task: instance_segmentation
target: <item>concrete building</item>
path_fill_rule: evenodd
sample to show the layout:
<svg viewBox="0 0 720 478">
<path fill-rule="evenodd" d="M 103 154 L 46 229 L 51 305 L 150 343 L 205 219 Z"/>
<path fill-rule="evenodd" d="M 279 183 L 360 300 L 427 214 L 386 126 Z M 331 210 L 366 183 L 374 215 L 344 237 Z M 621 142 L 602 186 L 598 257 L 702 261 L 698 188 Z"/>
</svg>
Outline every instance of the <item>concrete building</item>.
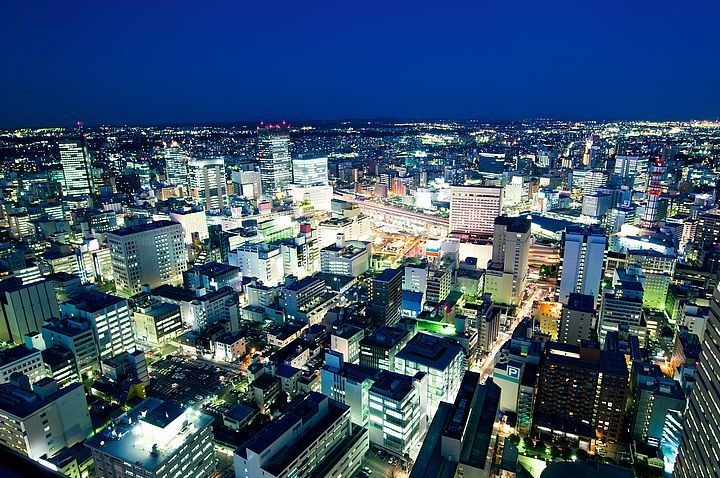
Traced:
<svg viewBox="0 0 720 478">
<path fill-rule="evenodd" d="M 32 384 L 47 375 L 45 369 L 41 351 L 23 344 L 6 349 L 0 350 L 0 384 L 6 383 L 10 381 L 12 374 L 19 373 L 27 376 Z"/>
<path fill-rule="evenodd" d="M 185 244 L 190 245 L 194 243 L 201 243 L 209 239 L 209 234 L 205 211 L 201 209 L 185 208 L 169 212 L 168 215 L 172 222 L 180 224 L 182 227 Z"/>
<path fill-rule="evenodd" d="M 66 139 L 59 143 L 60 159 L 62 166 L 64 179 L 62 191 L 64 196 L 90 195 L 93 190 L 93 183 L 91 159 L 85 137 L 73 139 Z"/>
<path fill-rule="evenodd" d="M 633 368 L 632 386 L 634 399 L 630 415 L 630 429 L 633 439 L 642 441 L 653 446 L 660 446 L 664 436 L 673 433 L 672 423 L 681 418 L 686 408 L 686 399 L 685 394 L 680 383 L 672 378 L 665 376 L 657 365 L 634 363 Z M 681 437 L 674 437 L 674 442 Z"/>
<path fill-rule="evenodd" d="M 188 161 L 189 187 L 189 192 L 191 197 L 207 211 L 218 211 L 229 205 L 229 200 L 227 188 L 227 182 L 224 159 L 222 158 L 206 158 L 202 159 L 192 158 Z"/>
<path fill-rule="evenodd" d="M 364 336 L 364 331 L 362 328 L 346 324 L 344 324 L 339 327 L 334 328 L 331 334 L 330 346 L 331 350 L 335 351 L 342 354 L 344 362 L 355 364 L 359 364 L 360 360 L 360 343 Z"/>
<path fill-rule="evenodd" d="M 172 141 L 170 144 L 166 145 L 163 151 L 163 156 L 165 160 L 165 171 L 166 181 L 172 185 L 181 186 L 184 188 L 188 188 L 188 163 L 190 159 L 188 155 L 182 150 L 176 141 Z"/>
<path fill-rule="evenodd" d="M 483 385 L 479 384 L 479 374 L 468 371 L 463 379 L 457 397 L 451 403 L 443 402 L 431 423 L 409 478 L 450 478 L 460 476 L 476 478 L 487 478 L 491 476 L 497 442 L 497 436 L 494 430 L 495 421 L 498 414 L 501 389 L 490 380 Z"/>
<path fill-rule="evenodd" d="M 493 254 L 486 271 L 484 294 L 490 293 L 494 302 L 507 305 L 515 305 L 519 304 L 525 291 L 528 272 L 528 266 L 531 220 L 526 217 L 512 217 L 502 216 L 496 218 L 494 222 L 493 247 Z"/>
<path fill-rule="evenodd" d="M 418 333 L 408 341 L 406 345 L 395 356 L 395 371 L 412 377 L 418 372 L 422 372 L 428 375 L 428 396 L 427 405 L 428 417 L 432 418 L 437 410 L 440 402 L 453 400 L 459 388 L 465 367 L 465 354 L 463 349 L 460 345 L 446 341 L 438 337 L 423 333 Z"/>
<path fill-rule="evenodd" d="M 589 295 L 579 294 L 574 292 L 569 294 L 567 304 L 563 305 L 558 334 L 558 341 L 566 344 L 579 345 L 583 341 L 591 340 L 595 324 L 595 306 L 594 308 L 595 297 Z"/>
<path fill-rule="evenodd" d="M 680 478 L 715 478 L 720 467 L 720 461 L 715 444 L 720 443 L 720 409 L 717 405 L 720 401 L 720 288 L 715 288 L 710 306 L 710 314 L 702 345 L 702 349 L 699 361 L 701 365 L 695 374 L 695 385 L 688 398 L 688 406 L 685 414 L 684 427 L 678 456 L 673 476 Z"/>
<path fill-rule="evenodd" d="M 165 284 L 183 284 L 183 274 L 187 269 L 187 259 L 182 225 L 168 221 L 159 221 L 121 229 L 105 235 L 109 247 L 116 289 L 119 294 L 131 296 L 140 292 L 143 284 L 155 287 Z"/>
<path fill-rule="evenodd" d="M 100 359 L 109 358 L 124 352 L 131 352 L 135 350 L 135 345 L 130 308 L 127 300 L 92 289 L 77 291 L 70 299 L 61 305 L 62 315 L 73 321 L 78 322 L 82 320 L 90 322 L 98 348 Z"/>
<path fill-rule="evenodd" d="M 495 218 L 501 215 L 502 207 L 502 188 L 496 187 L 474 186 L 451 186 L 450 191 L 450 209 L 449 228 L 451 232 L 470 234 L 480 234 L 489 235 L 493 233 Z"/>
<path fill-rule="evenodd" d="M 400 320 L 402 311 L 402 288 L 403 270 L 399 268 L 397 269 L 385 269 L 379 274 L 371 278 L 369 282 L 368 292 L 369 304 L 369 314 L 371 318 L 376 324 L 383 325 L 394 325 Z"/>
<path fill-rule="evenodd" d="M 410 456 L 424 435 L 427 425 L 426 401 L 427 397 L 427 375 L 421 372 L 412 377 L 388 371 L 382 371 L 374 381 L 369 391 L 369 428 L 370 442 L 377 447 L 383 448 L 393 454 L 402 457 Z"/>
<path fill-rule="evenodd" d="M 26 334 L 40 331 L 45 320 L 59 316 L 59 309 L 53 282 L 48 280 L 42 280 L 24 285 L 21 279 L 8 279 L 0 283 L 0 341 L 22 344 Z"/>
<path fill-rule="evenodd" d="M 138 343 L 144 347 L 152 348 L 157 347 L 163 343 L 175 338 L 184 331 L 179 305 L 160 302 L 153 302 L 148 300 L 139 303 L 135 303 L 133 314 L 133 318 L 135 337 Z"/>
<path fill-rule="evenodd" d="M 231 266 L 238 267 L 243 278 L 255 278 L 261 281 L 266 285 L 270 286 L 274 286 L 282 282 L 284 275 L 283 262 L 283 258 L 279 247 L 269 245 L 263 242 L 244 244 L 229 254 L 228 261 Z"/>
<path fill-rule="evenodd" d="M 173 402 L 152 398 L 148 398 L 116 420 L 109 426 L 86 442 L 86 446 L 92 450 L 97 478 L 116 478 L 122 476 L 139 476 L 151 478 L 168 478 L 176 476 L 199 478 L 208 478 L 215 476 L 216 460 L 214 449 L 212 427 L 213 418 L 209 416 L 192 409 L 187 409 Z"/>
<path fill-rule="evenodd" d="M 321 247 L 329 246 L 335 243 L 339 234 L 343 234 L 346 241 L 367 241 L 371 239 L 371 219 L 363 214 L 357 209 L 348 209 L 346 213 L 356 213 L 348 216 L 336 217 L 320 222 L 317 229 L 318 237 Z"/>
<path fill-rule="evenodd" d="M 78 375 L 86 376 L 100 370 L 100 356 L 94 328 L 91 321 L 79 317 L 72 319 L 62 319 L 54 318 L 49 320 L 42 328 L 42 337 L 47 348 L 57 346 L 69 351 L 73 354 Z"/>
<path fill-rule="evenodd" d="M 345 362 L 341 353 L 336 351 L 330 351 L 325 354 L 325 362 L 320 371 L 322 393 L 331 398 L 350 407 L 351 420 L 354 424 L 368 428 L 370 413 L 369 390 L 381 371 L 377 369 Z"/>
<path fill-rule="evenodd" d="M 65 447 L 70 447 L 85 440 L 93 431 L 83 385 L 79 383 L 74 383 L 62 388 L 52 379 L 46 377 L 31 385 L 27 376 L 19 374 L 14 376 L 10 383 L 0 384 L 0 444 L 35 461 L 44 456 L 52 457 Z"/>
<path fill-rule="evenodd" d="M 152 299 L 165 303 L 174 304 L 180 307 L 180 311 L 183 324 L 195 330 L 202 330 L 206 325 L 218 322 L 227 323 L 231 332 L 239 329 L 239 294 L 230 287 L 222 287 L 216 291 L 206 291 L 202 289 L 190 290 L 166 285 L 154 289 L 150 292 Z"/>
<path fill-rule="evenodd" d="M 613 290 L 603 293 L 599 312 L 597 331 L 600 343 L 604 344 L 606 335 L 610 331 L 617 331 L 622 334 L 628 334 L 638 336 L 641 348 L 645 345 L 647 338 L 647 325 L 645 321 L 643 307 L 643 290 L 640 282 L 626 281 L 616 285 Z"/>
<path fill-rule="evenodd" d="M 360 364 L 364 366 L 391 371 L 395 371 L 395 356 L 407 343 L 412 338 L 413 334 L 409 331 L 399 327 L 381 326 L 370 335 L 360 340 Z"/>
<path fill-rule="evenodd" d="M 344 236 L 339 234 L 335 244 L 322 248 L 320 252 L 321 266 L 321 271 L 324 273 L 346 276 L 357 277 L 366 272 L 369 268 L 370 260 L 372 252 L 371 243 L 358 241 L 346 241 Z"/>
<path fill-rule="evenodd" d="M 358 470 L 363 456 L 369 449 L 368 431 L 353 424 L 350 418 L 350 407 L 321 394 L 313 392 L 306 395 L 298 397 L 288 406 L 282 416 L 273 421 L 243 445 L 236 450 L 234 457 L 236 478 L 252 478 L 256 477 L 281 478 L 297 476 L 351 476 Z"/>
<path fill-rule="evenodd" d="M 599 292 L 602 278 L 607 244 L 607 237 L 602 229 L 577 226 L 567 227 L 562 237 L 561 255 L 563 259 L 561 263 L 561 275 L 558 289 L 559 301 L 565 303 L 570 293 L 574 292 L 597 297 Z"/>
<path fill-rule="evenodd" d="M 241 268 L 212 261 L 194 267 L 185 272 L 185 286 L 192 289 L 203 288 L 210 291 L 217 290 L 225 286 L 234 287 L 239 287 L 242 279 Z"/>
<path fill-rule="evenodd" d="M 618 155 L 615 162 L 614 175 L 620 178 L 623 184 L 630 186 L 636 191 L 646 192 L 649 177 L 648 174 L 648 157 L 643 157 L 622 155 Z"/>
</svg>

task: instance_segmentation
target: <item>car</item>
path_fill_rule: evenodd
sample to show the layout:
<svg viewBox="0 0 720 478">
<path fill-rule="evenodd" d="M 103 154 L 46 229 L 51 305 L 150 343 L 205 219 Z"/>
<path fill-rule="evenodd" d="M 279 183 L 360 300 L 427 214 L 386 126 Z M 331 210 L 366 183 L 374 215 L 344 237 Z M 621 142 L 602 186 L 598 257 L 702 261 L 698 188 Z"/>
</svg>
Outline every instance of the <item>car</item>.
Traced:
<svg viewBox="0 0 720 478">
<path fill-rule="evenodd" d="M 367 472 L 365 473 L 371 474 L 372 472 L 372 471 L 369 467 L 365 466 L 362 471 Z"/>
</svg>

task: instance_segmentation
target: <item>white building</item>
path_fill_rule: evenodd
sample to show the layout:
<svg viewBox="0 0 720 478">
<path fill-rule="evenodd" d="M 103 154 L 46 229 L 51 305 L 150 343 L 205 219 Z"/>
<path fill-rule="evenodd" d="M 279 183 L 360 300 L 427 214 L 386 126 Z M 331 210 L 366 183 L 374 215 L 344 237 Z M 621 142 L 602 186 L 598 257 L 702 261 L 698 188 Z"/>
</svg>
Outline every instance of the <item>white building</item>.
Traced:
<svg viewBox="0 0 720 478">
<path fill-rule="evenodd" d="M 559 288 L 559 301 L 566 304 L 569 293 L 574 292 L 597 297 L 600 287 L 603 274 L 607 243 L 607 237 L 602 229 L 596 228 L 572 227 L 563 232 L 562 247 L 562 253 L 563 259 L 561 263 L 562 270 Z"/>
<path fill-rule="evenodd" d="M 54 379 L 45 378 L 31 385 L 26 375 L 16 375 L 13 381 L 0 385 L 0 444 L 8 448 L 37 461 L 42 457 L 52 457 L 65 447 L 70 447 L 85 440 L 93 431 L 86 399 L 84 386 L 80 383 L 73 383 L 60 389 Z"/>
<path fill-rule="evenodd" d="M 354 241 L 347 241 L 340 233 L 335 244 L 325 247 L 320 251 L 321 259 L 321 271 L 325 273 L 346 276 L 358 277 L 364 273 L 369 269 L 370 260 L 372 252 L 372 246 L 370 242 Z"/>
<path fill-rule="evenodd" d="M 210 158 L 198 159 L 192 158 L 188 163 L 190 196 L 207 211 L 217 211 L 229 206 L 229 200 L 227 188 L 227 180 L 225 170 L 224 158 Z"/>
<path fill-rule="evenodd" d="M 502 188 L 498 187 L 474 186 L 451 186 L 450 191 L 450 216 L 449 223 L 451 232 L 471 234 L 485 234 L 489 235 L 493 233 L 493 226 L 495 218 L 501 215 L 502 207 Z"/>
<path fill-rule="evenodd" d="M 59 309 L 54 288 L 53 281 L 43 280 L 23 285 L 22 280 L 14 279 L 8 279 L 0 284 L 0 341 L 9 342 L 20 344 L 24 342 L 24 335 L 39 331 L 46 320 L 59 315 Z"/>
<path fill-rule="evenodd" d="M 187 270 L 187 259 L 182 225 L 168 221 L 158 221 L 152 223 L 135 226 L 118 230 L 106 235 L 106 240 L 110 250 L 114 278 L 117 292 L 129 296 L 136 294 L 140 292 L 142 284 L 147 284 L 151 287 L 156 287 L 163 284 L 181 284 L 183 280 L 183 272 Z"/>
<path fill-rule="evenodd" d="M 173 402 L 160 400 L 156 398 L 148 398 L 131 410 L 117 419 L 109 426 L 86 442 L 92 452 L 97 478 L 115 478 L 129 476 L 156 478 L 174 478 L 180 476 L 190 478 L 209 478 L 215 475 L 216 460 L 213 441 L 212 426 L 213 418 L 195 410 L 185 408 Z"/>
<path fill-rule="evenodd" d="M 621 155 L 617 155 L 616 160 L 614 174 L 618 176 L 622 179 L 624 184 L 630 185 L 636 191 L 646 191 L 648 183 L 648 158 L 644 157 Z"/>
<path fill-rule="evenodd" d="M 268 478 L 322 476 L 352 476 L 359 469 L 362 458 L 369 448 L 368 431 L 364 428 L 354 425 L 351 420 L 349 407 L 322 394 L 312 392 L 294 400 L 279 419 L 274 420 L 242 446 L 236 450 L 234 458 L 236 478 L 250 478 L 263 477 Z"/>
<path fill-rule="evenodd" d="M 369 217 L 359 213 L 350 217 L 333 218 L 319 223 L 317 230 L 320 247 L 325 247 L 335 243 L 339 233 L 342 234 L 347 241 L 365 241 L 370 239 L 371 235 L 371 221 Z"/>
<path fill-rule="evenodd" d="M 414 377 L 419 371 L 428 375 L 427 390 L 427 411 L 428 419 L 431 420 L 442 401 L 452 402 L 459 389 L 465 367 L 465 355 L 463 349 L 460 345 L 448 342 L 438 337 L 424 333 L 417 333 L 395 356 L 395 372 Z"/>
<path fill-rule="evenodd" d="M 228 263 L 239 268 L 243 277 L 255 278 L 263 282 L 265 285 L 272 286 L 279 284 L 284 278 L 283 258 L 280 247 L 272 246 L 262 242 L 250 243 L 241 246 L 235 250 L 229 252 L 228 259 Z"/>
<path fill-rule="evenodd" d="M 327 157 L 317 156 L 302 155 L 292 159 L 293 175 L 293 184 L 303 188 L 315 186 L 324 186 L 328 185 L 328 162 Z"/>
<path fill-rule="evenodd" d="M 131 352 L 135 350 L 135 344 L 132 326 L 132 320 L 128 301 L 119 297 L 91 289 L 77 292 L 61 305 L 62 314 L 66 317 L 73 319 L 84 319 L 92 325 L 101 360 L 126 352 Z"/>
<path fill-rule="evenodd" d="M 164 148 L 163 154 L 165 161 L 165 173 L 167 182 L 171 184 L 185 188 L 188 188 L 188 167 L 189 157 L 180 147 L 176 141 L 173 141 Z"/>
<path fill-rule="evenodd" d="M 485 293 L 490 293 L 494 302 L 507 305 L 515 305 L 519 304 L 525 291 L 528 272 L 531 220 L 525 217 L 512 217 L 502 216 L 497 218 L 494 223 L 493 250 L 493 256 L 488 265 L 485 278 Z"/>
<path fill-rule="evenodd" d="M 175 223 L 179 223 L 182 227 L 185 244 L 191 244 L 195 241 L 202 242 L 209 238 L 209 234 L 205 212 L 202 210 L 194 211 L 189 209 L 178 211 L 174 211 L 169 213 L 170 220 Z"/>
<path fill-rule="evenodd" d="M 0 384 L 9 382 L 10 378 L 13 373 L 20 373 L 29 377 L 31 384 L 46 376 L 46 372 L 40 350 L 23 345 L 14 346 L 0 351 Z"/>
</svg>

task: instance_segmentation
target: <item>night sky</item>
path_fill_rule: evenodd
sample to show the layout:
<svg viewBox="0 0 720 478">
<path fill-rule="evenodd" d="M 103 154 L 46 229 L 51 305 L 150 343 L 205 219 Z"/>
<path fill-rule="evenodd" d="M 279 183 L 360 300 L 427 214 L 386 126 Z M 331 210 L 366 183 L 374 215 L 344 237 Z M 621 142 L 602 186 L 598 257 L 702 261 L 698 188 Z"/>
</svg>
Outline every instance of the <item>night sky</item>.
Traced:
<svg viewBox="0 0 720 478">
<path fill-rule="evenodd" d="M 113 1 L 1 0 L 0 5 L 0 127 L 39 126 L 65 126 L 82 119 L 86 124 L 208 123 L 287 118 L 291 121 L 354 118 L 442 118 L 515 119 L 545 117 L 564 119 L 714 119 L 720 115 L 720 1 L 694 1 L 563 1 L 543 0 L 489 1 L 292 1 Z"/>
</svg>

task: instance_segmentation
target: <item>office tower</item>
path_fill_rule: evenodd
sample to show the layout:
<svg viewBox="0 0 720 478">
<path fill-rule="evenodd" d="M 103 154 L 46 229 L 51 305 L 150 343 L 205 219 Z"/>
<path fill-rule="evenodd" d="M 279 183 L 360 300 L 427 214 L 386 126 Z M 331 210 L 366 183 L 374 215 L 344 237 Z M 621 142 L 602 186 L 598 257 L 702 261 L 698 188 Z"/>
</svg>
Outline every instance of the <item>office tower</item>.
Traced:
<svg viewBox="0 0 720 478">
<path fill-rule="evenodd" d="M 424 434 L 427 422 L 426 417 L 426 385 L 429 377 L 420 371 L 412 377 L 388 371 L 382 371 L 374 381 L 369 390 L 369 436 L 370 442 L 377 447 L 383 448 L 399 456 L 410 456 Z"/>
<path fill-rule="evenodd" d="M 604 345 L 606 336 L 609 331 L 617 331 L 622 335 L 630 334 L 638 337 L 641 347 L 644 347 L 647 339 L 647 327 L 645 321 L 643 309 L 643 288 L 639 281 L 624 280 L 616 285 L 612 291 L 603 293 L 600 306 L 597 331 L 600 343 Z"/>
<path fill-rule="evenodd" d="M 409 264 L 405 266 L 404 270 L 403 283 L 402 287 L 404 291 L 410 291 L 420 293 L 425 295 L 427 291 L 427 286 L 429 266 L 427 262 L 421 262 L 423 263 Z"/>
<path fill-rule="evenodd" d="M 359 467 L 363 456 L 369 449 L 368 430 L 351 423 L 349 407 L 314 391 L 304 396 L 298 397 L 289 405 L 278 419 L 272 421 L 235 451 L 234 457 L 236 478 L 307 476 L 353 476 Z"/>
<path fill-rule="evenodd" d="M 328 309 L 329 302 L 335 303 L 329 300 L 333 296 L 328 294 L 328 287 L 323 279 L 318 276 L 309 276 L 299 280 L 292 277 L 287 277 L 285 283 L 280 292 L 279 306 L 286 312 L 288 318 L 313 325 L 322 321 Z"/>
<path fill-rule="evenodd" d="M 138 343 L 148 347 L 157 347 L 166 342 L 175 338 L 186 330 L 183 327 L 180 309 L 178 305 L 153 301 L 146 297 L 144 301 L 140 299 L 134 301 L 133 321 L 134 327 L 135 337 Z"/>
<path fill-rule="evenodd" d="M 612 205 L 612 196 L 601 192 L 596 192 L 594 193 L 584 195 L 582 201 L 582 214 L 589 217 L 598 219 L 603 218 L 610 209 Z"/>
<path fill-rule="evenodd" d="M 633 439 L 642 441 L 653 446 L 659 446 L 664 436 L 671 432 L 672 422 L 681 418 L 686 408 L 686 398 L 680 383 L 672 378 L 664 375 L 657 364 L 634 363 L 633 368 L 632 390 L 633 400 L 630 421 L 630 429 Z"/>
<path fill-rule="evenodd" d="M 177 284 L 183 283 L 183 272 L 187 270 L 187 263 L 185 246 L 183 238 L 183 229 L 180 224 L 169 221 L 159 221 L 150 223 L 129 227 L 106 234 L 106 240 L 110 250 L 114 278 L 117 292 L 129 296 L 139 293 L 143 284 L 147 284 L 151 287 L 156 287 L 166 283 Z"/>
<path fill-rule="evenodd" d="M 318 237 L 321 247 L 325 247 L 334 244 L 339 234 L 343 234 L 346 241 L 363 241 L 371 239 L 371 221 L 369 217 L 362 214 L 358 214 L 351 217 L 332 218 L 318 224 Z"/>
<path fill-rule="evenodd" d="M 180 186 L 187 188 L 188 186 L 188 163 L 190 159 L 188 155 L 182 150 L 176 141 L 172 141 L 170 144 L 165 146 L 163 153 L 165 161 L 165 173 L 167 182 L 173 185 Z"/>
<path fill-rule="evenodd" d="M 190 196 L 207 211 L 217 211 L 229 206 L 229 202 L 225 169 L 225 163 L 223 158 L 209 158 L 201 159 L 191 158 L 188 163 L 189 184 Z"/>
<path fill-rule="evenodd" d="M 69 300 L 61 305 L 61 310 L 64 317 L 77 322 L 84 320 L 91 324 L 94 332 L 101 360 L 106 359 L 127 351 L 134 351 L 135 347 L 131 316 L 128 301 L 119 297 L 101 292 L 93 289 L 79 291 L 72 295 Z"/>
<path fill-rule="evenodd" d="M 0 351 L 0 384 L 9 382 L 13 373 L 19 373 L 27 376 L 32 384 L 33 383 L 46 376 L 42 355 L 40 350 L 29 347 L 24 344 L 1 350 Z"/>
<path fill-rule="evenodd" d="M 292 163 L 289 148 L 290 144 L 289 129 L 283 122 L 283 125 L 262 125 L 258 127 L 258 158 L 260 170 L 262 193 L 268 196 L 284 191 L 291 181 L 292 175 Z"/>
<path fill-rule="evenodd" d="M 342 353 L 333 350 L 326 353 L 325 362 L 320 371 L 322 393 L 331 398 L 350 407 L 351 421 L 355 424 L 367 428 L 370 420 L 369 392 L 374 380 L 378 377 L 380 370 L 374 368 L 357 365 L 349 362 L 344 362 Z"/>
<path fill-rule="evenodd" d="M 360 342 L 364 337 L 364 329 L 348 324 L 344 324 L 332 330 L 330 345 L 331 350 L 341 353 L 345 362 L 354 364 L 358 364 L 360 360 Z"/>
<path fill-rule="evenodd" d="M 587 341 L 591 339 L 594 325 L 595 309 L 595 297 L 593 296 L 575 293 L 570 293 L 567 302 L 563 306 L 558 335 L 558 341 L 566 344 L 579 345 L 583 341 Z"/>
<path fill-rule="evenodd" d="M 400 320 L 402 309 L 402 289 L 403 269 L 386 269 L 376 276 L 370 279 L 368 292 L 370 316 L 378 325 L 394 325 Z"/>
<path fill-rule="evenodd" d="M 591 170 L 586 172 L 583 185 L 583 195 L 587 195 L 596 193 L 600 188 L 605 188 L 608 184 L 608 172 L 601 170 Z"/>
<path fill-rule="evenodd" d="M 239 268 L 227 264 L 211 261 L 202 265 L 198 265 L 185 272 L 185 287 L 192 289 L 203 288 L 209 291 L 216 290 L 226 286 L 234 287 L 241 282 L 241 272 Z"/>
<path fill-rule="evenodd" d="M 302 187 L 323 186 L 328 184 L 328 162 L 327 157 L 304 155 L 300 155 L 292 160 L 293 184 Z"/>
<path fill-rule="evenodd" d="M 64 175 L 63 192 L 64 196 L 87 195 L 92 194 L 93 184 L 91 160 L 85 136 L 77 139 L 70 139 L 64 140 L 59 143 L 60 157 Z"/>
<path fill-rule="evenodd" d="M 494 429 L 495 421 L 498 415 L 501 389 L 490 380 L 482 385 L 478 384 L 481 375 L 468 371 L 463 379 L 456 398 L 451 403 L 443 402 L 431 423 L 409 478 L 463 477 L 490 477 L 496 451 L 497 435 Z"/>
<path fill-rule="evenodd" d="M 168 216 L 173 223 L 178 223 L 182 226 L 185 243 L 189 245 L 196 243 L 201 243 L 210 238 L 205 211 L 198 207 L 192 208 L 187 207 L 179 210 L 169 211 Z"/>
<path fill-rule="evenodd" d="M 505 208 L 516 206 L 527 201 L 528 200 L 529 180 L 521 175 L 514 174 L 510 177 L 503 189 L 503 204 Z"/>
<path fill-rule="evenodd" d="M 536 429 L 577 435 L 583 439 L 597 439 L 606 442 L 617 442 L 624 432 L 625 408 L 628 395 L 628 372 L 625 355 L 619 352 L 601 351 L 596 344 L 588 343 L 577 345 L 549 342 L 545 348 L 545 357 L 540 370 L 540 379 L 535 408 L 534 425 Z"/>
<path fill-rule="evenodd" d="M 695 374 L 695 385 L 688 398 L 688 405 L 685 415 L 685 424 L 673 477 L 681 478 L 716 478 L 720 465 L 720 457 L 717 451 L 717 445 L 720 441 L 720 375 L 720 288 L 715 288 L 710 306 L 710 315 L 702 345 L 698 368 Z"/>
<path fill-rule="evenodd" d="M 423 333 L 418 333 L 408 341 L 406 345 L 395 355 L 395 372 L 413 376 L 418 372 L 429 374 L 427 407 L 428 417 L 432 418 L 437 410 L 440 402 L 453 400 L 458 391 L 465 367 L 465 353 L 461 346 L 438 337 Z"/>
<path fill-rule="evenodd" d="M 606 218 L 607 231 L 610 235 L 620 231 L 623 225 L 626 224 L 634 225 L 636 221 L 636 206 L 632 205 L 621 205 L 614 208 L 610 209 Z"/>
<path fill-rule="evenodd" d="M 647 199 L 643 224 L 644 227 L 649 228 L 655 227 L 658 225 L 660 201 L 660 196 L 662 192 L 662 181 L 665 170 L 665 166 L 660 158 L 656 158 L 650 165 L 649 176 L 649 181 L 647 191 Z"/>
<path fill-rule="evenodd" d="M 486 272 L 484 293 L 491 294 L 493 301 L 500 304 L 515 305 L 519 304 L 525 291 L 528 272 L 528 266 L 531 220 L 526 217 L 512 217 L 502 216 L 495 219 L 494 224 L 493 247 L 492 259 L 488 265 Z"/>
<path fill-rule="evenodd" d="M 42 457 L 52 457 L 65 447 L 70 447 L 85 440 L 93 431 L 83 385 L 75 382 L 60 389 L 55 380 L 46 377 L 31 385 L 27 376 L 18 373 L 12 377 L 11 382 L 0 385 L 0 444 L 8 448 L 37 461 Z"/>
<path fill-rule="evenodd" d="M 207 415 L 192 409 L 187 409 L 171 401 L 165 401 L 155 398 L 148 398 L 115 420 L 107 427 L 87 441 L 86 445 L 92 452 L 97 478 L 114 478 L 122 476 L 139 476 L 151 478 L 167 478 L 177 476 L 197 478 L 209 478 L 215 475 L 216 459 L 214 449 L 212 427 L 213 418 Z"/>
<path fill-rule="evenodd" d="M 89 320 L 79 318 L 73 319 L 63 319 L 53 318 L 48 320 L 42 328 L 42 336 L 46 347 L 57 346 L 69 351 L 73 354 L 78 375 L 86 376 L 100 369 L 100 355 L 93 325 Z"/>
<path fill-rule="evenodd" d="M 559 301 L 565 303 L 570 293 L 575 292 L 596 297 L 600 290 L 607 244 L 607 238 L 603 229 L 590 227 L 573 226 L 568 228 L 563 232 L 561 249 L 563 260 L 561 264 L 562 268 L 560 282 L 558 289 L 559 295 Z"/>
<path fill-rule="evenodd" d="M 502 188 L 496 187 L 474 186 L 451 186 L 450 191 L 450 213 L 449 224 L 450 232 L 465 234 L 474 234 L 489 235 L 493 233 L 495 218 L 501 215 L 502 207 Z"/>
<path fill-rule="evenodd" d="M 304 223 L 300 225 L 300 234 L 291 239 L 286 239 L 281 242 L 280 247 L 283 260 L 283 268 L 286 275 L 293 275 L 300 278 L 319 272 L 321 268 L 320 253 L 320 245 L 317 235 L 317 231 L 308 223 Z"/>
<path fill-rule="evenodd" d="M 228 256 L 228 263 L 232 266 L 239 267 L 242 278 L 254 278 L 263 282 L 264 285 L 273 286 L 279 284 L 284 278 L 283 259 L 280 248 L 274 245 L 269 245 L 263 242 L 257 242 L 255 243 L 246 243 L 235 250 L 230 252 Z"/>
<path fill-rule="evenodd" d="M 0 341 L 9 342 L 20 344 L 24 342 L 24 335 L 33 332 L 39 332 L 45 320 L 60 315 L 53 281 L 43 280 L 23 285 L 22 280 L 13 278 L 0 282 Z"/>
<path fill-rule="evenodd" d="M 648 179 L 648 158 L 635 156 L 617 155 L 616 160 L 614 174 L 620 178 L 623 184 L 631 186 L 634 191 L 646 191 Z"/>
<path fill-rule="evenodd" d="M 216 291 L 210 291 L 202 294 L 202 289 L 191 290 L 169 285 L 164 285 L 151 290 L 147 289 L 143 291 L 151 294 L 151 299 L 166 303 L 179 305 L 183 324 L 195 330 L 202 330 L 206 325 L 214 323 L 223 323 L 232 331 L 238 330 L 239 308 L 238 310 L 239 294 L 230 286 L 221 287 Z"/>
<path fill-rule="evenodd" d="M 320 250 L 321 270 L 324 273 L 350 277 L 357 277 L 368 271 L 372 252 L 372 243 L 360 241 L 346 241 L 344 235 L 339 234 L 335 244 L 324 247 Z"/>
<path fill-rule="evenodd" d="M 412 336 L 410 332 L 402 328 L 398 327 L 381 326 L 370 335 L 360 340 L 360 365 L 384 370 L 395 371 L 395 356 L 406 344 Z"/>
</svg>

